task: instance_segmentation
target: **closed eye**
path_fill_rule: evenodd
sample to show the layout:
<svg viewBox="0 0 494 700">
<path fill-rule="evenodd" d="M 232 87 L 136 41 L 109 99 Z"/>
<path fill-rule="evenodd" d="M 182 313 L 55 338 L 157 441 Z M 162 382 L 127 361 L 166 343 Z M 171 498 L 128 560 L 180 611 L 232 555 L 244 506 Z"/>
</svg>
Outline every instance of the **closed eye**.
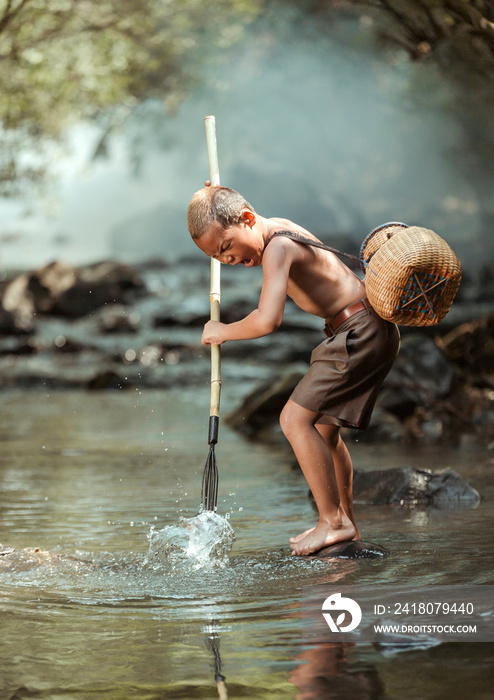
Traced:
<svg viewBox="0 0 494 700">
<path fill-rule="evenodd" d="M 217 259 L 223 255 L 231 246 L 233 241 L 229 240 L 231 241 L 226 241 L 220 248 L 219 252 L 217 254 L 212 257 L 216 259 Z"/>
</svg>

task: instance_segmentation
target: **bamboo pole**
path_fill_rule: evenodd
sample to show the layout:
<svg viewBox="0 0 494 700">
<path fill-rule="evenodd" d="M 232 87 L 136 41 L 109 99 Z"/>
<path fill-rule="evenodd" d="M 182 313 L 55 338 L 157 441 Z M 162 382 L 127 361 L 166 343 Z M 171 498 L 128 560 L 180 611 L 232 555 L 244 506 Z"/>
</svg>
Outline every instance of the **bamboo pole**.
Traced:
<svg viewBox="0 0 494 700">
<path fill-rule="evenodd" d="M 211 186 L 220 186 L 220 179 L 218 159 L 215 120 L 214 116 L 204 116 Z M 221 357 L 219 345 L 211 345 L 211 392 L 210 415 L 219 418 L 221 383 Z M 211 320 L 220 321 L 220 302 L 221 298 L 220 285 L 220 279 L 221 263 L 217 260 L 211 258 L 210 287 L 210 316 Z"/>
<path fill-rule="evenodd" d="M 221 383 L 221 367 L 220 346 L 212 344 L 211 349 L 211 391 L 208 442 L 209 450 L 203 474 L 201 496 L 202 508 L 207 511 L 215 511 L 217 506 L 218 484 L 218 471 L 215 453 L 215 446 L 218 440 Z M 205 116 L 206 137 L 210 174 L 211 186 L 218 186 L 220 181 L 217 151 L 215 120 L 215 116 Z M 211 257 L 210 294 L 210 318 L 214 321 L 220 321 L 220 271 L 221 265 L 219 261 Z"/>
</svg>

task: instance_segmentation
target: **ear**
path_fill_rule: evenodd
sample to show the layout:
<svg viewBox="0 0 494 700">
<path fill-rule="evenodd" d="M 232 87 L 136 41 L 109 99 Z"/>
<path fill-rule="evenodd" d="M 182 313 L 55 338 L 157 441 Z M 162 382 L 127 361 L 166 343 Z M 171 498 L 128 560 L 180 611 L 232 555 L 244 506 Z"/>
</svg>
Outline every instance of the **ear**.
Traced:
<svg viewBox="0 0 494 700">
<path fill-rule="evenodd" d="M 240 219 L 241 223 L 245 224 L 251 228 L 255 225 L 256 221 L 256 216 L 253 212 L 248 209 L 244 209 L 242 212 Z"/>
</svg>

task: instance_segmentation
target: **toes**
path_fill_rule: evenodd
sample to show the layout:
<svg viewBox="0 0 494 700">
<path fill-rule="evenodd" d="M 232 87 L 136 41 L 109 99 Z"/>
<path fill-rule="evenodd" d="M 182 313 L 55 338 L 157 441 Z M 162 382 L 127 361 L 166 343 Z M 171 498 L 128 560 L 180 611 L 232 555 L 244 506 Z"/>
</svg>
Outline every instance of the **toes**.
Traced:
<svg viewBox="0 0 494 700">
<path fill-rule="evenodd" d="M 311 533 L 315 528 L 312 528 L 305 531 L 297 536 L 290 538 L 289 542 L 293 543 L 297 543 L 304 539 L 307 535 Z"/>
<path fill-rule="evenodd" d="M 292 547 L 292 555 L 300 556 L 304 556 L 310 553 L 309 549 L 306 545 L 302 547 Z"/>
</svg>

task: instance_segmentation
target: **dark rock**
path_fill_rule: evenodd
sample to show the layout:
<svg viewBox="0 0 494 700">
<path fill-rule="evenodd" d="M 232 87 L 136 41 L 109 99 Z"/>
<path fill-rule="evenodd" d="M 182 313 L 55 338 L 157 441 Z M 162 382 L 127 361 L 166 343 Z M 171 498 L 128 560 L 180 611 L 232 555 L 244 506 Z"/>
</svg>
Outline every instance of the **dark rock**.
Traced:
<svg viewBox="0 0 494 700">
<path fill-rule="evenodd" d="M 64 353 L 78 353 L 82 352 L 86 350 L 92 350 L 91 346 L 79 342 L 73 339 L 67 337 L 63 335 L 58 335 L 55 339 L 53 345 L 53 350 L 57 352 Z"/>
<path fill-rule="evenodd" d="M 101 311 L 99 318 L 99 330 L 103 333 L 111 334 L 116 333 L 129 333 L 133 334 L 137 332 L 140 318 L 139 314 L 131 311 L 125 307 L 117 304 L 106 307 Z"/>
<path fill-rule="evenodd" d="M 444 354 L 438 347 L 432 338 L 412 334 L 404 339 L 398 357 L 384 383 L 378 402 L 379 407 L 403 419 L 412 414 L 418 405 L 430 405 L 439 399 L 447 396 L 451 389 L 454 376 L 454 371 Z"/>
<path fill-rule="evenodd" d="M 275 381 L 271 380 L 265 381 L 246 397 L 239 408 L 227 415 L 225 421 L 231 427 L 239 431 L 246 436 L 251 437 L 268 426 L 278 422 L 280 412 L 297 384 L 303 375 L 297 371 L 283 376 Z"/>
<path fill-rule="evenodd" d="M 391 413 L 383 410 L 378 405 L 373 413 L 369 427 L 366 431 L 359 431 L 349 430 L 349 437 L 360 441 L 371 442 L 388 442 L 399 443 L 406 442 L 409 438 L 409 432 L 404 424 L 400 421 L 398 417 Z"/>
<path fill-rule="evenodd" d="M 486 317 L 462 324 L 443 337 L 437 340 L 439 346 L 448 360 L 461 368 L 475 374 L 494 374 L 494 314 Z"/>
<path fill-rule="evenodd" d="M 170 311 L 159 314 L 155 317 L 154 324 L 156 328 L 166 328 L 179 326 L 184 327 L 199 327 L 204 325 L 210 319 L 209 302 L 204 299 L 198 300 L 194 300 L 193 308 L 190 308 L 190 304 L 183 305 L 178 311 Z M 239 320 L 245 317 L 255 309 L 258 301 L 254 300 L 238 300 L 228 303 L 223 302 L 221 308 L 221 321 L 224 323 L 231 323 Z"/>
<path fill-rule="evenodd" d="M 439 335 L 444 336 L 458 327 L 472 321 L 472 319 L 478 319 L 494 314 L 494 297 L 488 301 L 463 303 L 459 304 L 455 302 L 445 318 L 436 326 L 415 328 L 416 332 L 427 333 L 436 337 Z M 404 333 L 413 330 L 412 327 L 404 328 Z"/>
<path fill-rule="evenodd" d="M 75 267 L 61 261 L 55 261 L 33 272 L 28 278 L 28 289 L 32 296 L 36 312 L 44 314 L 52 312 L 56 300 L 76 283 L 77 277 L 77 272 Z"/>
<path fill-rule="evenodd" d="M 258 305 L 258 300 L 254 299 L 249 299 L 245 300 L 239 299 L 228 304 L 223 304 L 221 312 L 221 318 L 222 322 L 229 323 L 235 322 L 249 315 Z"/>
<path fill-rule="evenodd" d="M 123 389 L 132 385 L 128 380 L 121 377 L 115 372 L 111 370 L 107 370 L 95 375 L 91 380 L 87 382 L 87 388 L 91 390 Z"/>
<path fill-rule="evenodd" d="M 229 359 L 236 359 L 241 361 L 250 356 L 254 357 L 263 363 L 269 363 L 278 367 L 300 362 L 304 362 L 308 369 L 312 349 L 317 345 L 320 339 L 320 333 L 298 329 L 298 332 L 285 332 L 284 328 L 271 336 L 267 336 L 256 340 L 254 345 L 253 340 L 239 341 L 224 344 L 222 352 L 222 356 Z"/>
<path fill-rule="evenodd" d="M 73 318 L 79 318 L 96 309 L 109 304 L 125 303 L 129 292 L 142 292 L 145 287 L 144 283 L 132 266 L 108 261 L 78 269 L 78 275 L 73 286 L 67 289 L 53 301 L 52 313 Z"/>
<path fill-rule="evenodd" d="M 15 337 L 15 336 L 0 340 L 0 355 L 12 355 L 16 356 L 23 355 L 30 355 L 34 353 L 38 350 L 37 344 L 32 337 L 27 336 Z"/>
<path fill-rule="evenodd" d="M 2 301 L 3 309 L 12 315 L 17 328 L 29 330 L 32 326 L 35 314 L 49 314 L 65 316 L 71 318 L 80 318 L 95 309 L 108 304 L 125 303 L 128 292 L 137 293 L 145 288 L 144 283 L 132 266 L 109 261 L 76 269 L 66 263 L 55 261 L 27 275 L 20 275 L 4 286 Z"/>
<path fill-rule="evenodd" d="M 209 313 L 205 312 L 199 313 L 194 312 L 182 313 L 168 312 L 156 316 L 154 320 L 154 328 L 161 328 L 188 327 L 200 327 L 205 325 L 210 318 Z"/>
<path fill-rule="evenodd" d="M 462 282 L 456 299 L 461 302 L 491 302 L 494 298 L 494 276 L 491 264 L 483 264 L 473 267 L 463 266 L 462 273 Z"/>
<path fill-rule="evenodd" d="M 389 551 L 382 546 L 367 542 L 357 541 L 349 541 L 335 544 L 324 548 L 311 555 L 310 558 L 326 559 L 333 558 L 348 559 L 371 558 L 383 558 L 389 554 Z"/>
<path fill-rule="evenodd" d="M 354 498 L 356 502 L 375 505 L 393 505 L 451 507 L 457 506 L 474 507 L 480 502 L 480 494 L 452 469 L 446 469 L 433 472 L 427 469 L 404 468 L 396 469 L 366 471 L 354 470 Z"/>
<path fill-rule="evenodd" d="M 140 272 L 163 270 L 170 268 L 170 263 L 166 259 L 159 256 L 156 256 L 143 261 L 139 263 L 138 267 Z"/>
<path fill-rule="evenodd" d="M 494 440 L 494 411 L 492 408 L 487 410 L 482 410 L 475 413 L 472 419 L 472 425 L 475 432 L 482 440 L 484 442 L 490 442 Z"/>
<path fill-rule="evenodd" d="M 34 324 L 30 321 L 26 323 L 19 323 L 19 321 L 14 314 L 4 309 L 0 306 L 0 336 L 8 336 L 25 335 L 31 332 L 33 329 Z"/>
</svg>

